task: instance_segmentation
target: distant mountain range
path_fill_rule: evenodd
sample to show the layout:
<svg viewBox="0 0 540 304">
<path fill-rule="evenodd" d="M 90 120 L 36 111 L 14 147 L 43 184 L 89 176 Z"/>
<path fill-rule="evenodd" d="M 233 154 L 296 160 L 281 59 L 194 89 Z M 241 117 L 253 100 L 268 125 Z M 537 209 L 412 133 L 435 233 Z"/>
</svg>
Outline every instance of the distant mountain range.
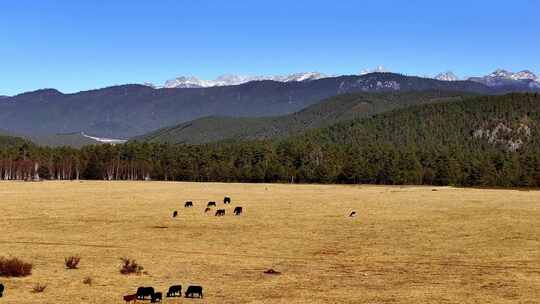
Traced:
<svg viewBox="0 0 540 304">
<path fill-rule="evenodd" d="M 407 76 L 391 73 L 371 73 L 360 76 L 345 76 L 324 78 L 313 80 L 281 82 L 268 80 L 250 82 L 232 86 L 219 86 L 204 88 L 155 89 L 142 85 L 125 85 L 69 94 L 65 94 L 53 89 L 45 89 L 21 94 L 0 100 L 0 128 L 18 134 L 33 136 L 49 134 L 84 132 L 93 137 L 123 139 L 147 133 L 154 130 L 207 116 L 256 117 L 282 115 L 293 113 L 329 97 L 341 94 L 359 92 L 369 92 L 424 91 L 429 90 L 486 94 L 501 93 L 510 88 L 491 88 L 481 83 L 470 81 L 440 81 L 426 78 Z"/>
<path fill-rule="evenodd" d="M 287 75 L 267 76 L 256 76 L 234 75 L 223 75 L 213 80 L 203 80 L 193 76 L 183 76 L 170 80 L 166 81 L 162 87 L 151 85 L 155 88 L 202 88 L 220 86 L 227 86 L 238 85 L 249 82 L 269 80 L 279 82 L 287 82 L 310 81 L 330 77 L 324 74 L 315 72 L 310 72 L 306 73 L 299 73 Z"/>
<path fill-rule="evenodd" d="M 135 137 L 134 140 L 141 141 L 181 144 L 196 144 L 227 140 L 244 140 L 280 138 L 300 134 L 310 129 L 325 127 L 337 122 L 362 118 L 400 108 L 416 105 L 448 101 L 455 101 L 462 100 L 464 96 L 470 95 L 456 92 L 425 91 L 421 92 L 362 93 L 353 93 L 331 97 L 295 113 L 283 116 L 254 118 L 250 117 L 205 117 L 173 126 L 164 128 L 139 137 Z"/>
<path fill-rule="evenodd" d="M 235 75 L 230 74 L 220 76 L 213 80 L 205 80 L 192 76 L 182 76 L 166 81 L 163 86 L 159 86 L 149 83 L 144 84 L 156 88 L 201 88 L 223 86 L 237 85 L 253 81 L 257 81 L 270 80 L 280 82 L 288 82 L 309 81 L 332 77 L 336 77 L 336 75 L 328 75 L 317 72 L 308 72 L 304 73 L 298 73 L 287 75 L 263 76 L 257 76 Z M 482 83 L 488 86 L 493 87 L 513 86 L 536 89 L 540 88 L 540 78 L 529 70 L 525 70 L 515 73 L 502 69 L 498 69 L 488 75 L 480 77 L 472 77 L 462 80 L 468 80 Z M 447 71 L 439 74 L 432 78 L 443 81 L 457 81 L 461 79 L 451 71 Z M 389 71 L 381 65 L 373 69 L 364 69 L 359 74 L 360 76 L 372 73 L 388 73 Z"/>
<path fill-rule="evenodd" d="M 516 73 L 502 69 L 498 69 L 488 75 L 480 77 L 470 77 L 465 80 L 467 80 L 481 83 L 492 88 L 503 88 L 505 87 L 511 90 L 515 90 L 519 91 L 526 90 L 535 90 L 540 89 L 540 78 L 534 73 L 528 70 L 524 70 Z M 449 71 L 444 73 L 439 74 L 434 78 L 443 81 L 455 81 L 460 80 L 453 72 Z"/>
</svg>

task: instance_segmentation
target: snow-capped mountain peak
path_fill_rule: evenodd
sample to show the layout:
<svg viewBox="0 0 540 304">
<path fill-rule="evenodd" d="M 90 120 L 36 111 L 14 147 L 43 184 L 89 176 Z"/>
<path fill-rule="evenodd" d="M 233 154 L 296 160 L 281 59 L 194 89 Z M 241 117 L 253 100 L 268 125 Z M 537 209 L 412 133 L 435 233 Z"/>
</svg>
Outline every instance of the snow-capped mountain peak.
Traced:
<svg viewBox="0 0 540 304">
<path fill-rule="evenodd" d="M 443 81 L 456 81 L 460 79 L 452 72 L 450 71 L 446 71 L 448 72 L 441 73 L 435 76 L 435 79 Z"/>
<path fill-rule="evenodd" d="M 512 85 L 515 86 L 528 87 L 534 89 L 540 88 L 540 79 L 532 72 L 528 70 L 524 70 L 516 73 L 506 70 L 502 69 L 498 69 L 488 75 L 483 77 L 472 77 L 468 80 L 479 82 L 491 87 L 499 87 Z"/>
<path fill-rule="evenodd" d="M 181 76 L 174 79 L 168 80 L 165 83 L 163 87 L 166 88 L 195 88 L 206 87 L 209 83 L 206 81 L 193 76 Z"/>
<path fill-rule="evenodd" d="M 326 75 L 318 72 L 308 72 L 304 73 L 297 73 L 288 75 L 283 78 L 283 82 L 290 82 L 295 81 L 299 82 L 304 81 L 310 81 L 319 79 L 327 77 Z"/>
<path fill-rule="evenodd" d="M 360 71 L 359 75 L 363 75 L 371 73 L 384 73 L 391 72 L 382 65 L 380 65 L 373 69 L 364 69 Z"/>
<path fill-rule="evenodd" d="M 533 80 L 538 81 L 540 80 L 537 76 L 537 75 L 532 72 L 528 70 L 524 70 L 517 73 L 514 73 L 511 77 L 516 80 Z"/>
<path fill-rule="evenodd" d="M 205 80 L 192 76 L 181 76 L 171 80 L 166 81 L 164 85 L 165 88 L 199 88 L 221 86 L 237 85 L 253 81 L 271 80 L 281 82 L 291 82 L 295 81 L 299 82 L 304 81 L 311 81 L 327 77 L 325 74 L 314 72 L 308 72 L 306 73 L 298 73 L 287 75 L 263 76 L 252 76 L 228 74 L 222 75 L 213 80 Z"/>
<path fill-rule="evenodd" d="M 528 70 L 524 70 L 516 73 L 502 69 L 497 69 L 492 73 L 485 77 L 498 78 L 513 80 L 533 80 L 537 81 L 538 77 L 532 72 Z"/>
<path fill-rule="evenodd" d="M 513 74 L 513 73 L 503 69 L 496 69 L 495 71 L 485 77 L 489 77 L 496 78 L 494 77 L 501 78 L 510 78 Z"/>
</svg>

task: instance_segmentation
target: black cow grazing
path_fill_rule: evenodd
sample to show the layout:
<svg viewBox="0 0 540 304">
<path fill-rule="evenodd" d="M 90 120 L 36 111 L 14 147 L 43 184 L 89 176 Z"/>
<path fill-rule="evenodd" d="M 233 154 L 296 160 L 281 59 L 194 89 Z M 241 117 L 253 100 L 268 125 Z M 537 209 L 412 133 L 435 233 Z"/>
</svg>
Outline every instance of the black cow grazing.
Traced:
<svg viewBox="0 0 540 304">
<path fill-rule="evenodd" d="M 236 206 L 233 212 L 236 216 L 242 215 L 241 214 L 243 210 L 243 208 L 239 206 L 237 208 Z"/>
<path fill-rule="evenodd" d="M 212 208 L 207 207 L 206 209 L 205 207 L 204 213 L 206 213 L 212 210 L 210 209 Z"/>
<path fill-rule="evenodd" d="M 174 211 L 173 214 L 173 218 L 176 218 L 178 215 L 178 211 Z"/>
<path fill-rule="evenodd" d="M 151 295 L 151 303 L 163 302 L 162 301 L 162 293 L 160 292 L 156 292 Z"/>
<path fill-rule="evenodd" d="M 182 286 L 180 285 L 172 285 L 174 286 L 170 286 L 169 289 L 167 293 L 167 297 L 181 297 L 182 295 Z"/>
<path fill-rule="evenodd" d="M 349 215 L 349 217 L 356 217 L 357 215 L 356 211 L 352 211 Z"/>
<path fill-rule="evenodd" d="M 212 201 L 210 201 L 209 203 L 208 201 L 207 207 L 216 207 L 216 202 Z"/>
<path fill-rule="evenodd" d="M 4 285 L 2 284 L 0 284 L 0 299 L 3 295 L 4 289 Z"/>
<path fill-rule="evenodd" d="M 146 299 L 147 295 L 151 299 L 152 296 L 155 292 L 153 287 L 140 287 L 137 289 L 136 296 L 137 294 L 137 299 L 142 300 Z"/>
<path fill-rule="evenodd" d="M 203 297 L 203 290 L 202 286 L 189 286 L 186 291 L 185 293 L 185 297 L 188 298 L 194 298 L 196 294 L 197 296 L 198 297 L 202 299 Z"/>
<path fill-rule="evenodd" d="M 184 208 L 185 207 L 186 208 L 193 207 L 193 202 L 192 201 L 189 201 L 185 202 Z"/>
<path fill-rule="evenodd" d="M 224 197 L 224 204 L 230 204 L 231 202 L 231 198 L 229 197 Z"/>
<path fill-rule="evenodd" d="M 218 209 L 215 214 L 215 216 L 224 216 L 225 214 L 225 209 Z"/>
</svg>

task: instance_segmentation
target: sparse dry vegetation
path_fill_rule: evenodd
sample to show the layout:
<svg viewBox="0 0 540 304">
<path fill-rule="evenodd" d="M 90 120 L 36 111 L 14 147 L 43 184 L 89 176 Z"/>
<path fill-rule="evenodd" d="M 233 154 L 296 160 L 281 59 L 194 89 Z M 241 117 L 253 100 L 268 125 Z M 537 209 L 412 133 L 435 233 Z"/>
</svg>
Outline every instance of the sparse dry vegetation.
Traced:
<svg viewBox="0 0 540 304">
<path fill-rule="evenodd" d="M 46 290 L 47 286 L 47 285 L 41 283 L 37 283 L 33 286 L 32 291 L 35 293 L 42 293 Z"/>
<path fill-rule="evenodd" d="M 91 286 L 93 282 L 92 278 L 90 277 L 85 277 L 83 280 L 83 284 Z"/>
<path fill-rule="evenodd" d="M 31 263 L 25 262 L 18 258 L 10 258 L 0 257 L 0 276 L 5 277 L 22 277 L 27 276 L 31 274 L 33 265 Z"/>
<path fill-rule="evenodd" d="M 0 254 L 17 257 L 36 266 L 29 278 L 2 278 L 2 283 L 8 287 L 1 301 L 12 304 L 57 303 L 105 304 L 122 303 L 122 295 L 135 293 L 137 286 L 151 286 L 164 293 L 172 283 L 201 284 L 206 289 L 204 303 L 214 304 L 275 303 L 366 303 L 378 304 L 427 303 L 469 303 L 536 303 L 540 296 L 540 232 L 537 225 L 540 214 L 540 191 L 528 191 L 423 187 L 345 186 L 147 182 L 86 182 L 0 183 Z M 234 199 L 225 217 L 204 216 L 204 208 L 208 200 L 221 200 L 226 194 Z M 121 275 L 119 257 L 135 258 L 151 275 Z M 75 253 L 83 257 L 84 271 L 61 271 L 65 257 Z M 170 211 L 178 208 L 187 200 L 193 200 L 195 207 L 182 212 L 182 220 L 170 218 Z M 230 214 L 237 201 L 250 213 L 238 218 Z M 47 283 L 47 290 L 38 296 L 30 292 L 36 282 Z M 89 276 L 94 282 L 91 289 L 81 282 Z M 264 274 L 270 268 L 282 273 L 278 275 Z M 350 209 L 359 212 L 356 218 L 349 217 Z M 153 226 L 167 226 L 169 229 L 152 229 Z"/>
<path fill-rule="evenodd" d="M 132 274 L 141 274 L 141 273 L 144 268 L 140 265 L 134 260 L 129 258 L 124 257 L 119 259 L 123 262 L 120 268 L 120 273 L 125 275 Z"/>
<path fill-rule="evenodd" d="M 81 259 L 79 256 L 70 256 L 65 258 L 65 265 L 67 269 L 77 269 L 78 267 L 78 265 Z"/>
</svg>

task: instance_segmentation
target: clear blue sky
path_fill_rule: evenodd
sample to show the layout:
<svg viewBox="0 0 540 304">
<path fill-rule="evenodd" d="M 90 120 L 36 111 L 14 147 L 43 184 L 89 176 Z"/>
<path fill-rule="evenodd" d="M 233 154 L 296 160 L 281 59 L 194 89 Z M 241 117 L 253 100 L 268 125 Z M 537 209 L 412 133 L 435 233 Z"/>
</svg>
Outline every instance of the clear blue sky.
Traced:
<svg viewBox="0 0 540 304">
<path fill-rule="evenodd" d="M 447 1 L 351 1 L 343 0 L 321 1 L 203 1 L 122 1 L 0 0 L 0 94 L 10 95 L 40 88 L 56 88 L 66 93 L 118 84 L 149 81 L 160 84 L 165 80 L 180 75 L 194 75 L 204 78 L 211 78 L 226 73 L 251 74 L 280 74 L 305 71 L 318 71 L 333 74 L 356 74 L 362 69 L 382 64 L 391 71 L 429 76 L 449 69 L 461 76 L 486 74 L 498 67 L 514 70 L 529 69 L 540 74 L 540 1 L 533 0 Z"/>
</svg>

